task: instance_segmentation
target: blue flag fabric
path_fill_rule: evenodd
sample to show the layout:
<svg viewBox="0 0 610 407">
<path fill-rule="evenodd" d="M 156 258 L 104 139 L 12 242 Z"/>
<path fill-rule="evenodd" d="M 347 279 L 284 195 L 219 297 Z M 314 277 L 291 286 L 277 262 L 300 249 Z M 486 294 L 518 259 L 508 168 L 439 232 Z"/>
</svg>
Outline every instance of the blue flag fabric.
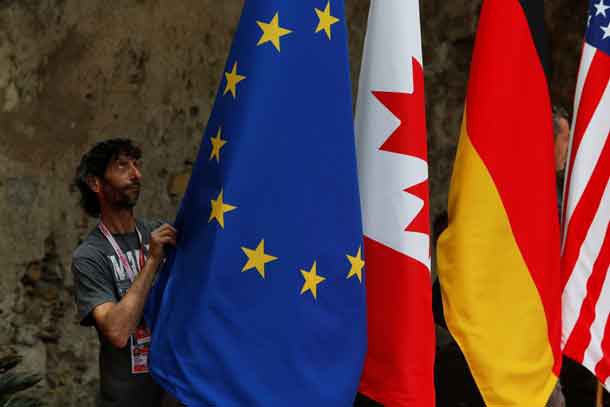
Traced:
<svg viewBox="0 0 610 407">
<path fill-rule="evenodd" d="M 187 406 L 302 406 L 331 407 L 351 406 L 357 391 L 366 347 L 365 304 L 361 219 L 357 179 L 345 16 L 343 0 L 246 0 L 217 97 L 176 222 L 180 240 L 153 289 L 146 313 L 153 332 L 150 360 L 153 377 Z"/>
</svg>

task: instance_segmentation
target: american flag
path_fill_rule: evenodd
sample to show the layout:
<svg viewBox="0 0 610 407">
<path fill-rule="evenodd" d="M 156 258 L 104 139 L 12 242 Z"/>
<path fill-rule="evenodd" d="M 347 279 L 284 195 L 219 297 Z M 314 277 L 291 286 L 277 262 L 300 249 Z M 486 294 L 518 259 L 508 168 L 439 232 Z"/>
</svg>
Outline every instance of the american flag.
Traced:
<svg viewBox="0 0 610 407">
<path fill-rule="evenodd" d="M 596 375 L 606 388 L 610 388 L 610 325 L 608 321 L 610 313 L 610 231 L 609 227 L 610 213 L 610 98 L 610 0 L 591 0 L 585 42 L 583 50 L 574 104 L 574 116 L 564 197 L 562 259 L 562 293 L 563 315 L 562 346 L 564 354 L 583 365 Z"/>
</svg>

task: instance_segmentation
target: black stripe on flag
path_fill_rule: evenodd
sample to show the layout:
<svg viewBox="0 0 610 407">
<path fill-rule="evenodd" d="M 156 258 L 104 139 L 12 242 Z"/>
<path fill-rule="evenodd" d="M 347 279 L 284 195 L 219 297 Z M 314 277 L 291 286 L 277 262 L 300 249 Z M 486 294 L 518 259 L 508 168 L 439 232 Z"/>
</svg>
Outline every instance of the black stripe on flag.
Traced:
<svg viewBox="0 0 610 407">
<path fill-rule="evenodd" d="M 547 83 L 550 81 L 551 75 L 551 65 L 549 49 L 548 38 L 545 27 L 544 18 L 544 0 L 519 0 L 522 7 L 525 13 L 533 40 L 535 44 L 538 54 L 546 75 Z"/>
</svg>

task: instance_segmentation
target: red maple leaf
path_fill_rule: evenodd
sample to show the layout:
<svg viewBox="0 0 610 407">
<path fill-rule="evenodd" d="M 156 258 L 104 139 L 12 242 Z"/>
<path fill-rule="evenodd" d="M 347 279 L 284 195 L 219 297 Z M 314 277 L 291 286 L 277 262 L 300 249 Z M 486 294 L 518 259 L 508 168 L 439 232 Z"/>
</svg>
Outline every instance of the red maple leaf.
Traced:
<svg viewBox="0 0 610 407">
<path fill-rule="evenodd" d="M 405 189 L 404 191 L 414 195 L 422 200 L 424 204 L 422 208 L 404 231 L 408 231 L 422 233 L 429 235 L 430 233 L 429 206 L 429 183 L 427 178 L 425 181 Z"/>
<path fill-rule="evenodd" d="M 427 162 L 427 137 L 425 119 L 424 77 L 422 68 L 419 62 L 413 57 L 413 93 L 390 92 L 372 91 L 373 95 L 396 117 L 400 120 L 400 125 L 390 136 L 379 149 L 381 150 L 417 157 Z"/>
<path fill-rule="evenodd" d="M 421 64 L 414 57 L 412 61 L 413 71 L 413 93 L 372 91 L 373 95 L 400 121 L 400 125 L 388 138 L 379 149 L 381 150 L 415 157 L 427 162 L 427 137 L 425 117 L 424 76 Z M 429 215 L 429 185 L 427 179 L 422 183 L 409 187 L 404 191 L 414 195 L 424 201 L 424 206 L 405 230 L 415 232 L 429 234 L 430 230 Z"/>
</svg>

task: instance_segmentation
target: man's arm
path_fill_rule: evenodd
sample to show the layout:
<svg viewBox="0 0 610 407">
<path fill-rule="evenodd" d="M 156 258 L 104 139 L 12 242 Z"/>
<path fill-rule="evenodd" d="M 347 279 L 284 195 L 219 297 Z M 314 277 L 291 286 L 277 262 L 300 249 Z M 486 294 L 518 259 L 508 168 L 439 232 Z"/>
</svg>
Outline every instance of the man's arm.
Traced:
<svg viewBox="0 0 610 407">
<path fill-rule="evenodd" d="M 93 317 L 99 330 L 115 347 L 122 348 L 126 346 L 130 336 L 135 330 L 142 317 L 144 307 L 158 267 L 164 257 L 163 245 L 167 244 L 176 245 L 176 231 L 170 224 L 165 224 L 151 232 L 149 256 L 144 266 L 123 298 L 117 303 L 108 302 L 97 306 L 93 311 Z"/>
</svg>

